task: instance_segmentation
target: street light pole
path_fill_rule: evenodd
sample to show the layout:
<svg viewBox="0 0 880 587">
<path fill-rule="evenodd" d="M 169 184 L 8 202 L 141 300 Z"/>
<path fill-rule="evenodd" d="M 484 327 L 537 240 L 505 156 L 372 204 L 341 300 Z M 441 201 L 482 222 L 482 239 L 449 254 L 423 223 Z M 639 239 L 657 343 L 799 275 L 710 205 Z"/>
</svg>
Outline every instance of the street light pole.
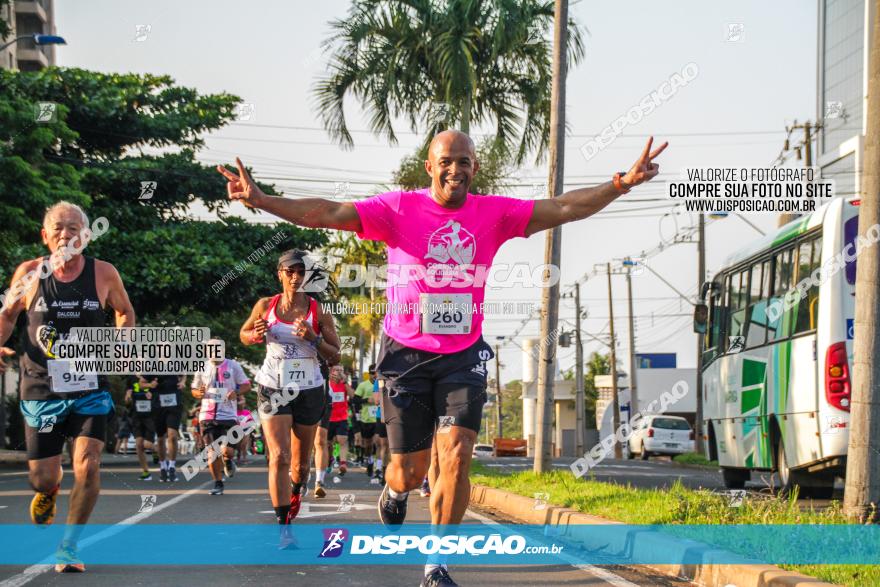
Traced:
<svg viewBox="0 0 880 587">
<path fill-rule="evenodd" d="M 495 349 L 496 391 L 496 416 L 497 420 L 496 429 L 496 438 L 503 438 L 502 409 L 501 387 L 500 380 L 500 345 L 496 342 Z"/>
<path fill-rule="evenodd" d="M 631 270 L 631 266 L 628 266 L 626 274 L 627 282 L 628 305 L 629 321 L 629 342 L 630 350 L 629 354 L 630 374 L 629 386 L 630 388 L 630 408 L 629 417 L 631 418 L 638 410 L 638 400 L 636 376 L 636 355 L 634 331 L 634 321 Z"/>
<path fill-rule="evenodd" d="M 580 283 L 575 283 L 575 299 L 576 317 L 575 322 L 576 344 L 576 367 L 575 371 L 576 383 L 576 450 L 575 454 L 580 455 L 584 453 L 585 449 L 584 427 L 585 409 L 583 361 L 583 350 L 581 328 Z"/>
<path fill-rule="evenodd" d="M 536 432 L 533 469 L 537 474 L 551 470 L 551 433 L 554 393 L 555 335 L 558 329 L 559 285 L 557 281 L 543 290 L 540 350 L 537 397 Z M 565 90 L 567 67 L 568 0 L 556 0 L 554 18 L 554 42 L 552 72 L 549 151 L 548 197 L 555 198 L 561 194 L 564 181 L 565 103 Z M 545 248 L 545 266 L 559 268 L 561 258 L 561 227 L 555 227 L 547 233 Z M 550 269 L 544 272 L 545 280 L 550 281 Z"/>
<path fill-rule="evenodd" d="M 616 437 L 617 430 L 620 428 L 620 412 L 618 392 L 616 357 L 616 342 L 614 330 L 613 301 L 611 279 L 611 265 L 609 261 L 607 264 L 607 277 L 611 347 L 611 356 L 612 396 L 612 420 L 613 424 L 612 435 Z M 620 443 L 615 440 L 614 449 L 614 459 L 621 459 L 623 455 Z"/>
<path fill-rule="evenodd" d="M 19 36 L 4 45 L 0 46 L 0 51 L 4 50 L 12 45 L 17 43 L 22 40 L 27 39 L 32 39 L 36 45 L 40 46 L 60 44 L 66 44 L 66 41 L 62 37 L 55 35 L 31 34 Z"/>
<path fill-rule="evenodd" d="M 695 440 L 694 450 L 698 454 L 704 454 L 703 418 L 702 350 L 704 337 L 700 334 L 697 338 L 696 367 L 696 387 L 695 391 L 696 407 L 694 432 Z M 701 292 L 705 278 L 705 225 L 704 214 L 700 212 L 698 222 L 698 296 Z"/>
</svg>

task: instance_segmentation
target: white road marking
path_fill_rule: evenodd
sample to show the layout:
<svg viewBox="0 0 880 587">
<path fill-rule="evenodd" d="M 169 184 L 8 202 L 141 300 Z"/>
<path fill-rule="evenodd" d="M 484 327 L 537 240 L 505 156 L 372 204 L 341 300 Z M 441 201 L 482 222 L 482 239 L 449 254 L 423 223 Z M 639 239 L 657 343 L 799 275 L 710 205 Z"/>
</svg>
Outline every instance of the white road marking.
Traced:
<svg viewBox="0 0 880 587">
<path fill-rule="evenodd" d="M 210 481 L 201 485 L 152 508 L 151 510 L 135 514 L 84 540 L 79 544 L 80 549 L 115 535 L 125 530 L 122 526 L 136 524 L 156 513 L 172 506 L 187 498 L 208 488 L 214 481 Z M 0 587 L 19 587 L 28 583 L 42 574 L 54 569 L 54 556 L 45 558 L 43 562 L 28 567 L 19 574 L 0 582 Z"/>
<path fill-rule="evenodd" d="M 552 556 L 560 559 L 567 563 L 571 566 L 585 572 L 589 573 L 615 587 L 637 587 L 639 586 L 605 569 L 593 565 L 578 563 L 575 558 L 565 554 L 559 553 Z M 514 531 L 491 519 L 470 509 L 465 512 L 470 516 L 486 525 L 497 527 L 502 531 L 509 533 L 513 533 Z"/>
</svg>

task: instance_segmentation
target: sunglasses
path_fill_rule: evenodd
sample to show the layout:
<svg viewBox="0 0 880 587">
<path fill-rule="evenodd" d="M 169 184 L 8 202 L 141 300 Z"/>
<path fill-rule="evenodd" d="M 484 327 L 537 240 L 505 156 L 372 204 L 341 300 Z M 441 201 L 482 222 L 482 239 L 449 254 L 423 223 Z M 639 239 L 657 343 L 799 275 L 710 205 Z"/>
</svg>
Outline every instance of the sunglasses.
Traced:
<svg viewBox="0 0 880 587">
<path fill-rule="evenodd" d="M 295 274 L 303 276 L 305 275 L 306 271 L 304 268 L 286 268 L 280 270 L 288 276 L 291 276 Z"/>
</svg>

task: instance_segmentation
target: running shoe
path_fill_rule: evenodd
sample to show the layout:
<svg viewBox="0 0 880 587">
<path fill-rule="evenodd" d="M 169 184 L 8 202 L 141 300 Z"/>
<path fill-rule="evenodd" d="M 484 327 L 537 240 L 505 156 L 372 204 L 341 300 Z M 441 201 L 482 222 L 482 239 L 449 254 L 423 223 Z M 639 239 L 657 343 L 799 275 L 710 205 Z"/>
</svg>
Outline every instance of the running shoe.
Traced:
<svg viewBox="0 0 880 587">
<path fill-rule="evenodd" d="M 424 479 L 422 484 L 420 488 L 420 493 L 421 497 L 428 497 L 431 495 L 430 486 L 427 480 L 428 479 Z"/>
<path fill-rule="evenodd" d="M 223 495 L 224 491 L 224 485 L 222 481 L 215 481 L 215 483 L 214 488 L 210 491 L 210 495 Z"/>
<path fill-rule="evenodd" d="M 314 493 L 314 497 L 318 498 L 322 498 L 326 497 L 326 492 L 324 484 L 322 482 L 318 481 L 315 486 Z"/>
<path fill-rule="evenodd" d="M 85 566 L 79 558 L 78 560 L 75 544 L 63 541 L 56 552 L 57 562 L 54 569 L 58 573 L 78 573 L 85 572 Z"/>
<path fill-rule="evenodd" d="M 290 525 L 285 524 L 280 526 L 280 536 L 278 550 L 291 550 L 298 549 L 298 542 Z"/>
<path fill-rule="evenodd" d="M 172 483 L 177 481 L 177 477 L 176 475 L 175 468 L 169 468 L 167 472 L 167 478 L 168 482 L 172 482 Z"/>
<path fill-rule="evenodd" d="M 381 522 L 388 528 L 392 530 L 398 529 L 403 523 L 405 519 L 407 508 L 407 501 L 408 497 L 402 500 L 397 500 L 392 498 L 389 493 L 389 488 L 386 483 L 381 493 L 378 502 L 378 511 Z"/>
<path fill-rule="evenodd" d="M 448 570 L 442 567 L 439 567 L 423 578 L 420 587 L 458 587 L 458 584 L 453 581 L 448 572 Z"/>
<path fill-rule="evenodd" d="M 302 497 L 301 493 L 293 491 L 291 495 L 290 505 L 290 509 L 288 513 L 286 523 L 289 524 L 295 519 L 299 512 L 301 507 Z"/>
<path fill-rule="evenodd" d="M 39 525 L 49 525 L 53 522 L 56 512 L 56 502 L 60 485 L 54 491 L 47 493 L 37 492 L 32 500 L 30 507 L 30 515 L 33 523 Z"/>
<path fill-rule="evenodd" d="M 152 480 L 152 476 L 150 472 L 148 471 L 144 471 L 139 475 L 138 479 L 141 481 L 148 481 Z"/>
<path fill-rule="evenodd" d="M 344 461 L 340 461 L 338 469 L 339 475 L 340 476 L 344 476 L 347 471 L 347 463 Z"/>
<path fill-rule="evenodd" d="M 159 481 L 162 482 L 167 482 L 168 480 L 168 473 L 166 469 L 160 469 L 160 477 Z"/>
<path fill-rule="evenodd" d="M 224 472 L 227 478 L 232 478 L 235 474 L 237 470 L 237 467 L 232 459 L 224 459 Z"/>
</svg>

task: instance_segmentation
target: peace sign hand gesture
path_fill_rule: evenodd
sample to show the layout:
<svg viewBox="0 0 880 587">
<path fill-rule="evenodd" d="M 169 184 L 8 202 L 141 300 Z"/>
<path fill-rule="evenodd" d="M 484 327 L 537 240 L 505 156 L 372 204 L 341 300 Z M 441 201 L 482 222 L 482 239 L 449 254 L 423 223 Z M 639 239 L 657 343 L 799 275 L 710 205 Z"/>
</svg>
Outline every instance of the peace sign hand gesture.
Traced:
<svg viewBox="0 0 880 587">
<path fill-rule="evenodd" d="M 228 180 L 227 187 L 228 196 L 230 200 L 239 200 L 247 206 L 253 208 L 259 208 L 262 202 L 267 196 L 256 184 L 245 169 L 243 164 L 239 158 L 236 158 L 236 165 L 238 169 L 238 175 L 226 169 L 224 166 L 218 165 L 216 170 L 220 173 Z"/>
<path fill-rule="evenodd" d="M 652 160 L 662 153 L 669 144 L 665 142 L 659 147 L 652 152 L 651 148 L 653 141 L 653 135 L 648 140 L 648 141 L 640 157 L 625 175 L 621 178 L 621 182 L 627 189 L 649 181 L 659 174 L 659 164 L 653 163 Z"/>
</svg>

